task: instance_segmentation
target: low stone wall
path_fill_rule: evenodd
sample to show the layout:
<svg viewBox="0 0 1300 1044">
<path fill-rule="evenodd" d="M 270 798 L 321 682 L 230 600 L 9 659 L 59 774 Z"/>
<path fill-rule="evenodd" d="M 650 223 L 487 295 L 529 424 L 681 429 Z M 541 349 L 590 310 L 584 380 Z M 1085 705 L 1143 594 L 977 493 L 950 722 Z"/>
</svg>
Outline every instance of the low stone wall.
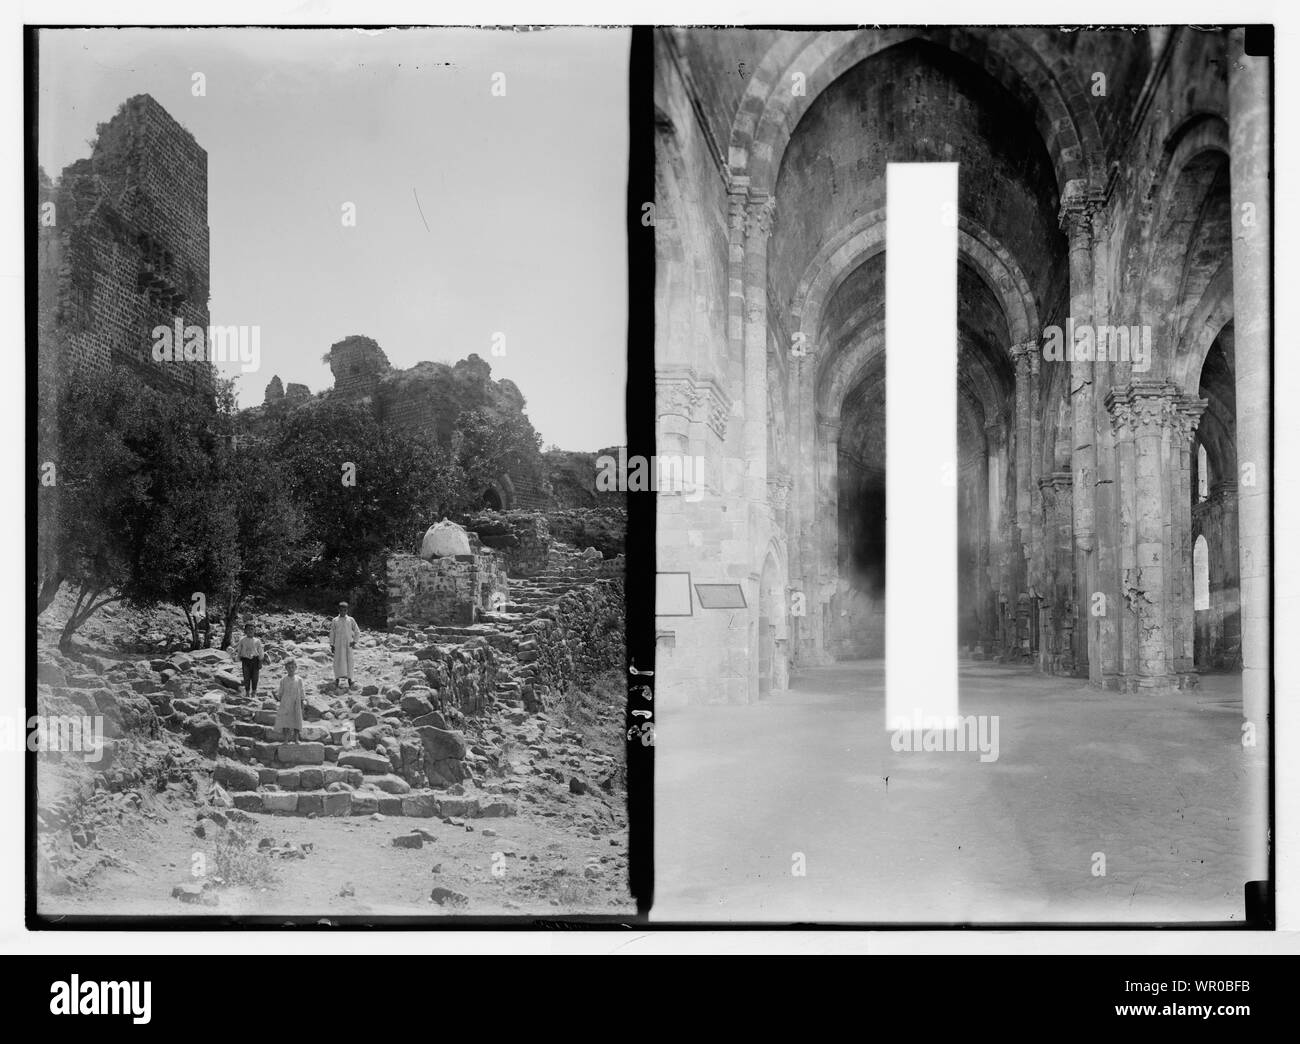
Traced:
<svg viewBox="0 0 1300 1044">
<path fill-rule="evenodd" d="M 433 644 L 417 653 L 417 664 L 406 668 L 403 692 L 410 695 L 409 679 L 422 677 L 436 697 L 436 705 L 444 710 L 454 708 L 464 715 L 479 714 L 486 708 L 495 691 L 498 675 L 498 664 L 496 652 L 486 643 L 473 642 L 457 648 Z"/>
<path fill-rule="evenodd" d="M 625 559 L 622 555 L 608 559 L 601 557 L 599 553 L 591 550 L 579 552 L 564 548 L 552 547 L 545 560 L 545 572 L 561 574 L 577 578 L 622 578 L 625 574 Z"/>
<path fill-rule="evenodd" d="M 530 623 L 530 638 L 522 644 L 516 658 L 531 668 L 531 685 L 524 687 L 525 708 L 538 709 L 546 706 L 548 697 L 563 694 L 573 687 L 583 685 L 611 669 L 624 671 L 626 657 L 624 585 L 621 579 L 604 579 L 576 589 L 562 596 L 552 610 Z"/>
<path fill-rule="evenodd" d="M 460 555 L 427 561 L 413 554 L 399 553 L 390 555 L 386 561 L 387 603 L 387 627 L 399 625 L 422 626 L 432 624 L 468 625 L 474 623 L 479 614 L 508 599 L 508 583 L 505 561 L 491 550 L 473 555 Z"/>
</svg>

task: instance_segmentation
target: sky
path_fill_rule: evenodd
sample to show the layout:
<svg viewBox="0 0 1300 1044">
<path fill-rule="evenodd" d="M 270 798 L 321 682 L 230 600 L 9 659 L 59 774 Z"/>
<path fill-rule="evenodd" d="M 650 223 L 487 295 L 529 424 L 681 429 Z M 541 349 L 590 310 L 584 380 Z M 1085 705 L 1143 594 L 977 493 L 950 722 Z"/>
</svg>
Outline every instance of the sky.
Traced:
<svg viewBox="0 0 1300 1044">
<path fill-rule="evenodd" d="M 147 92 L 193 135 L 208 154 L 211 324 L 260 326 L 261 367 L 237 380 L 241 406 L 259 404 L 272 374 L 321 392 L 333 382 L 322 356 L 334 342 L 357 333 L 375 338 L 396 368 L 427 360 L 453 362 L 475 352 L 520 387 L 543 444 L 588 451 L 625 442 L 626 319 L 627 29 L 556 29 L 526 32 L 483 29 L 337 30 L 213 29 L 42 30 L 39 41 L 39 162 L 51 177 L 89 152 L 97 124 L 108 121 L 128 97 Z M 355 227 L 343 225 L 343 204 L 355 205 Z M 204 95 L 194 95 L 194 73 L 203 73 Z M 228 377 L 241 373 L 234 362 L 220 368 Z"/>
</svg>

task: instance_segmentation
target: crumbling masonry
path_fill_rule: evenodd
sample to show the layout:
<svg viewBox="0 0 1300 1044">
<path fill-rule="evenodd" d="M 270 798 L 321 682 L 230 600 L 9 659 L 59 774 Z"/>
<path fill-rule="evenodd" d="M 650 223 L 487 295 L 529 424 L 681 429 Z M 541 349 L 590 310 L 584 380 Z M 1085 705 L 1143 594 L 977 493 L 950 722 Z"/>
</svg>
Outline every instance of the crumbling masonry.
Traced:
<svg viewBox="0 0 1300 1044">
<path fill-rule="evenodd" d="M 212 371 L 205 361 L 154 361 L 152 332 L 156 327 L 193 326 L 207 331 L 209 320 L 209 231 L 207 219 L 207 153 L 149 94 L 127 100 L 111 120 L 100 126 L 91 156 L 67 166 L 55 184 L 41 173 L 38 254 L 38 283 L 41 380 L 53 387 L 70 368 L 104 372 L 111 366 L 127 367 L 149 384 L 205 391 L 212 387 Z"/>
</svg>

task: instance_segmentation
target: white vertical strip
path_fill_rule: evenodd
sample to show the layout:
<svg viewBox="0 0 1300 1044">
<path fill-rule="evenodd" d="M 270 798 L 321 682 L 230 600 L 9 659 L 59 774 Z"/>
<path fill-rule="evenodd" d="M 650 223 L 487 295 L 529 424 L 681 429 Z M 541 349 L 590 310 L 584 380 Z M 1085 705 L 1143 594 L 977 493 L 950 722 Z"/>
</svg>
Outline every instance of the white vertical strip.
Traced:
<svg viewBox="0 0 1300 1044">
<path fill-rule="evenodd" d="M 933 728 L 958 714 L 957 665 L 957 486 L 956 482 L 957 346 L 957 163 L 890 163 L 887 168 L 886 296 L 886 721 L 888 728 Z"/>
</svg>

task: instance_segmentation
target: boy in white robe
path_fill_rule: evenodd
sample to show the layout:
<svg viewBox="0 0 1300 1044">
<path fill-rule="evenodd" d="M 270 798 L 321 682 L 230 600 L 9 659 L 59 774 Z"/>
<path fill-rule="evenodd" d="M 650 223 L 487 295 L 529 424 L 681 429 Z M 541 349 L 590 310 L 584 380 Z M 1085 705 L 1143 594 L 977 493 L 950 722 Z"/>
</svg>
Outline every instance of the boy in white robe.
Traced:
<svg viewBox="0 0 1300 1044">
<path fill-rule="evenodd" d="M 348 602 L 339 602 L 339 615 L 332 620 L 330 631 L 330 644 L 333 655 L 334 671 L 337 686 L 341 687 L 340 682 L 345 678 L 350 692 L 352 686 L 353 668 L 353 650 L 359 637 L 359 628 L 354 619 L 348 615 Z"/>
</svg>

